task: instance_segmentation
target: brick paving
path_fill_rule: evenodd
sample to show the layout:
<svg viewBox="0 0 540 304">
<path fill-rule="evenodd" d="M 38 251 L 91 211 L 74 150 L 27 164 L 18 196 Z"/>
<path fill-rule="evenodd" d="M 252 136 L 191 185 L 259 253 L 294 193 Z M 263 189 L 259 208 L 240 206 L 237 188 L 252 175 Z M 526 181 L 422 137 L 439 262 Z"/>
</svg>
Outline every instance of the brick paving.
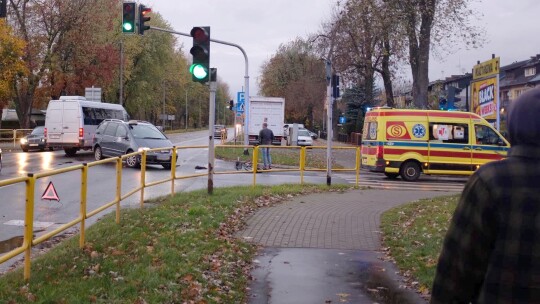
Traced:
<svg viewBox="0 0 540 304">
<path fill-rule="evenodd" d="M 281 204 L 259 210 L 248 219 L 246 229 L 237 234 L 246 240 L 270 247 L 301 248 L 376 250 L 380 248 L 380 216 L 384 211 L 396 206 L 419 199 L 440 196 L 441 192 L 419 191 L 373 190 L 354 190 L 343 193 L 321 193 L 297 197 Z"/>
</svg>

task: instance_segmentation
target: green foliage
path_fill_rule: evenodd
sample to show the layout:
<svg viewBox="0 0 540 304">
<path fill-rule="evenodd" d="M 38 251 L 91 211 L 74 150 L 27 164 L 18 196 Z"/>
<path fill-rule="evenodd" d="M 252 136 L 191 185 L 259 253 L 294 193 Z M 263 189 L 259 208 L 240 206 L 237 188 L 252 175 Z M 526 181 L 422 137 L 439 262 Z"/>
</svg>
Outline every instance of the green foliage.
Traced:
<svg viewBox="0 0 540 304">
<path fill-rule="evenodd" d="M 4 108 L 4 106 L 8 104 L 13 94 L 13 82 L 16 76 L 21 75 L 27 75 L 27 70 L 21 58 L 24 52 L 25 42 L 13 35 L 11 28 L 6 23 L 4 18 L 0 18 L 0 109 Z"/>
<path fill-rule="evenodd" d="M 442 243 L 448 227 L 450 220 L 457 205 L 459 195 L 421 200 L 386 211 L 381 218 L 381 229 L 383 233 L 383 245 L 389 254 L 396 263 L 402 273 L 412 276 L 412 279 L 419 282 L 418 289 L 424 293 L 432 286 L 439 254 L 442 248 Z"/>
<path fill-rule="evenodd" d="M 294 41 L 280 46 L 276 54 L 269 60 L 263 64 L 260 86 L 261 91 L 264 96 L 284 97 L 286 101 L 285 104 L 285 118 L 286 122 L 290 122 L 303 123 L 306 127 L 310 128 L 316 124 L 314 120 L 322 118 L 322 113 L 326 92 L 325 68 L 324 64 L 308 43 L 299 38 Z"/>
<path fill-rule="evenodd" d="M 374 87 L 371 89 L 371 93 L 367 94 L 365 87 L 356 86 L 345 90 L 341 102 L 346 105 L 345 116 L 347 118 L 347 122 L 345 126 L 346 132 L 348 135 L 352 132 L 362 132 L 363 123 L 367 107 L 372 107 L 378 105 L 378 101 L 369 98 L 369 96 L 376 96 L 379 94 L 379 90 Z"/>
</svg>

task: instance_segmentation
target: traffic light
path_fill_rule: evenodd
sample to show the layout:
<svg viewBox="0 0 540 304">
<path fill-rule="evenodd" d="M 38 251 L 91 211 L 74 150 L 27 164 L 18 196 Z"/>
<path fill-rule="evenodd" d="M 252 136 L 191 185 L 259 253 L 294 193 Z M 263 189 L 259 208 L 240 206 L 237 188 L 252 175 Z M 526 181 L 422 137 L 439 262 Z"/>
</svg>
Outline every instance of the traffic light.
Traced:
<svg viewBox="0 0 540 304">
<path fill-rule="evenodd" d="M 341 78 L 337 75 L 333 74 L 332 77 L 332 94 L 334 98 L 336 98 L 340 97 L 339 78 Z"/>
<path fill-rule="evenodd" d="M 450 110 L 455 108 L 454 104 L 456 103 L 454 102 L 459 102 L 461 99 L 455 95 L 458 95 L 461 91 L 462 90 L 461 88 L 457 88 L 453 86 L 449 86 L 447 89 L 447 109 Z"/>
<path fill-rule="evenodd" d="M 151 19 L 148 15 L 151 11 L 151 8 L 149 8 L 142 4 L 140 4 L 139 7 L 139 14 L 138 27 L 138 31 L 140 35 L 144 35 L 144 31 L 150 29 L 150 26 L 144 24 L 147 22 Z"/>
<path fill-rule="evenodd" d="M 445 110 L 449 109 L 447 107 L 447 99 L 443 97 L 440 97 L 439 100 L 439 109 L 441 110 Z"/>
<path fill-rule="evenodd" d="M 229 110 L 233 110 L 234 105 L 234 101 L 232 100 L 230 100 L 229 103 Z"/>
<path fill-rule="evenodd" d="M 195 82 L 205 83 L 209 81 L 209 76 L 210 68 L 209 70 L 210 54 L 210 27 L 193 27 L 190 34 L 193 38 L 193 45 L 190 51 L 193 57 L 193 62 L 190 68 L 190 72 L 192 75 L 192 80 Z"/>
<path fill-rule="evenodd" d="M 0 18 L 6 18 L 7 14 L 7 1 L 9 0 L 0 0 Z"/>
<path fill-rule="evenodd" d="M 122 28 L 122 32 L 125 33 L 135 33 L 135 17 L 136 3 L 134 2 L 127 2 L 123 3 L 123 11 Z"/>
</svg>

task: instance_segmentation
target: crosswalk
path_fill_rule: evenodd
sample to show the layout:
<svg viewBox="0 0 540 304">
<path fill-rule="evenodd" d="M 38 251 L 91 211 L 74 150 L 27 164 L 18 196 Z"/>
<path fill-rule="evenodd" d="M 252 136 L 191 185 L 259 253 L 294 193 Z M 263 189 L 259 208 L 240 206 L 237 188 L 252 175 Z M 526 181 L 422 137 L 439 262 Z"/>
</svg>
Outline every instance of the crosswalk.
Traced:
<svg viewBox="0 0 540 304">
<path fill-rule="evenodd" d="M 407 182 L 400 179 L 396 179 L 394 180 L 386 178 L 380 174 L 371 174 L 362 172 L 359 177 L 359 181 L 358 185 L 361 187 L 367 187 L 371 189 L 411 190 L 422 191 L 460 192 L 462 191 L 467 178 L 443 177 L 437 177 L 435 178 L 423 176 L 418 180 L 414 182 Z M 337 173 L 333 177 L 343 179 L 349 184 L 356 184 L 356 178 L 355 174 Z"/>
</svg>

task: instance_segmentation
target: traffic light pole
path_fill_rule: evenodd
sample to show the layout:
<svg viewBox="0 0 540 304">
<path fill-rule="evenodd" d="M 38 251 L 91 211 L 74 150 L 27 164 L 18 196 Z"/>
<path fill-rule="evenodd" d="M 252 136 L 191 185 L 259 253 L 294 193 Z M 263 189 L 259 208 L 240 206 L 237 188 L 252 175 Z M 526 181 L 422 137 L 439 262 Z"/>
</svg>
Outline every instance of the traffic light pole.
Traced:
<svg viewBox="0 0 540 304">
<path fill-rule="evenodd" d="M 332 106 L 333 108 L 332 85 L 332 63 L 329 59 L 325 60 L 326 69 L 327 91 L 327 143 L 327 185 L 330 186 L 331 184 L 332 162 L 332 150 L 333 132 L 332 125 L 333 127 L 332 121 L 333 111 Z"/>
<path fill-rule="evenodd" d="M 232 46 L 238 48 L 242 53 L 244 57 L 245 61 L 245 74 L 244 78 L 245 84 L 245 107 L 244 114 L 245 112 L 244 129 L 244 144 L 245 146 L 249 145 L 249 110 L 250 106 L 249 83 L 249 72 L 248 58 L 246 53 L 242 47 L 236 44 L 228 42 L 210 38 L 210 41 L 221 44 Z M 193 37 L 188 33 L 184 33 L 166 29 L 150 26 L 150 29 L 184 36 Z M 247 155 L 249 150 L 245 149 L 243 154 Z"/>
<path fill-rule="evenodd" d="M 210 113 L 209 114 L 209 138 L 208 161 L 208 183 L 207 188 L 208 194 L 213 194 L 213 181 L 214 167 L 215 155 L 214 138 L 215 104 L 215 100 L 217 87 L 217 83 L 215 79 L 213 81 L 212 76 L 210 76 L 209 87 L 210 87 L 209 108 Z M 209 74 L 212 75 L 212 73 Z"/>
</svg>

